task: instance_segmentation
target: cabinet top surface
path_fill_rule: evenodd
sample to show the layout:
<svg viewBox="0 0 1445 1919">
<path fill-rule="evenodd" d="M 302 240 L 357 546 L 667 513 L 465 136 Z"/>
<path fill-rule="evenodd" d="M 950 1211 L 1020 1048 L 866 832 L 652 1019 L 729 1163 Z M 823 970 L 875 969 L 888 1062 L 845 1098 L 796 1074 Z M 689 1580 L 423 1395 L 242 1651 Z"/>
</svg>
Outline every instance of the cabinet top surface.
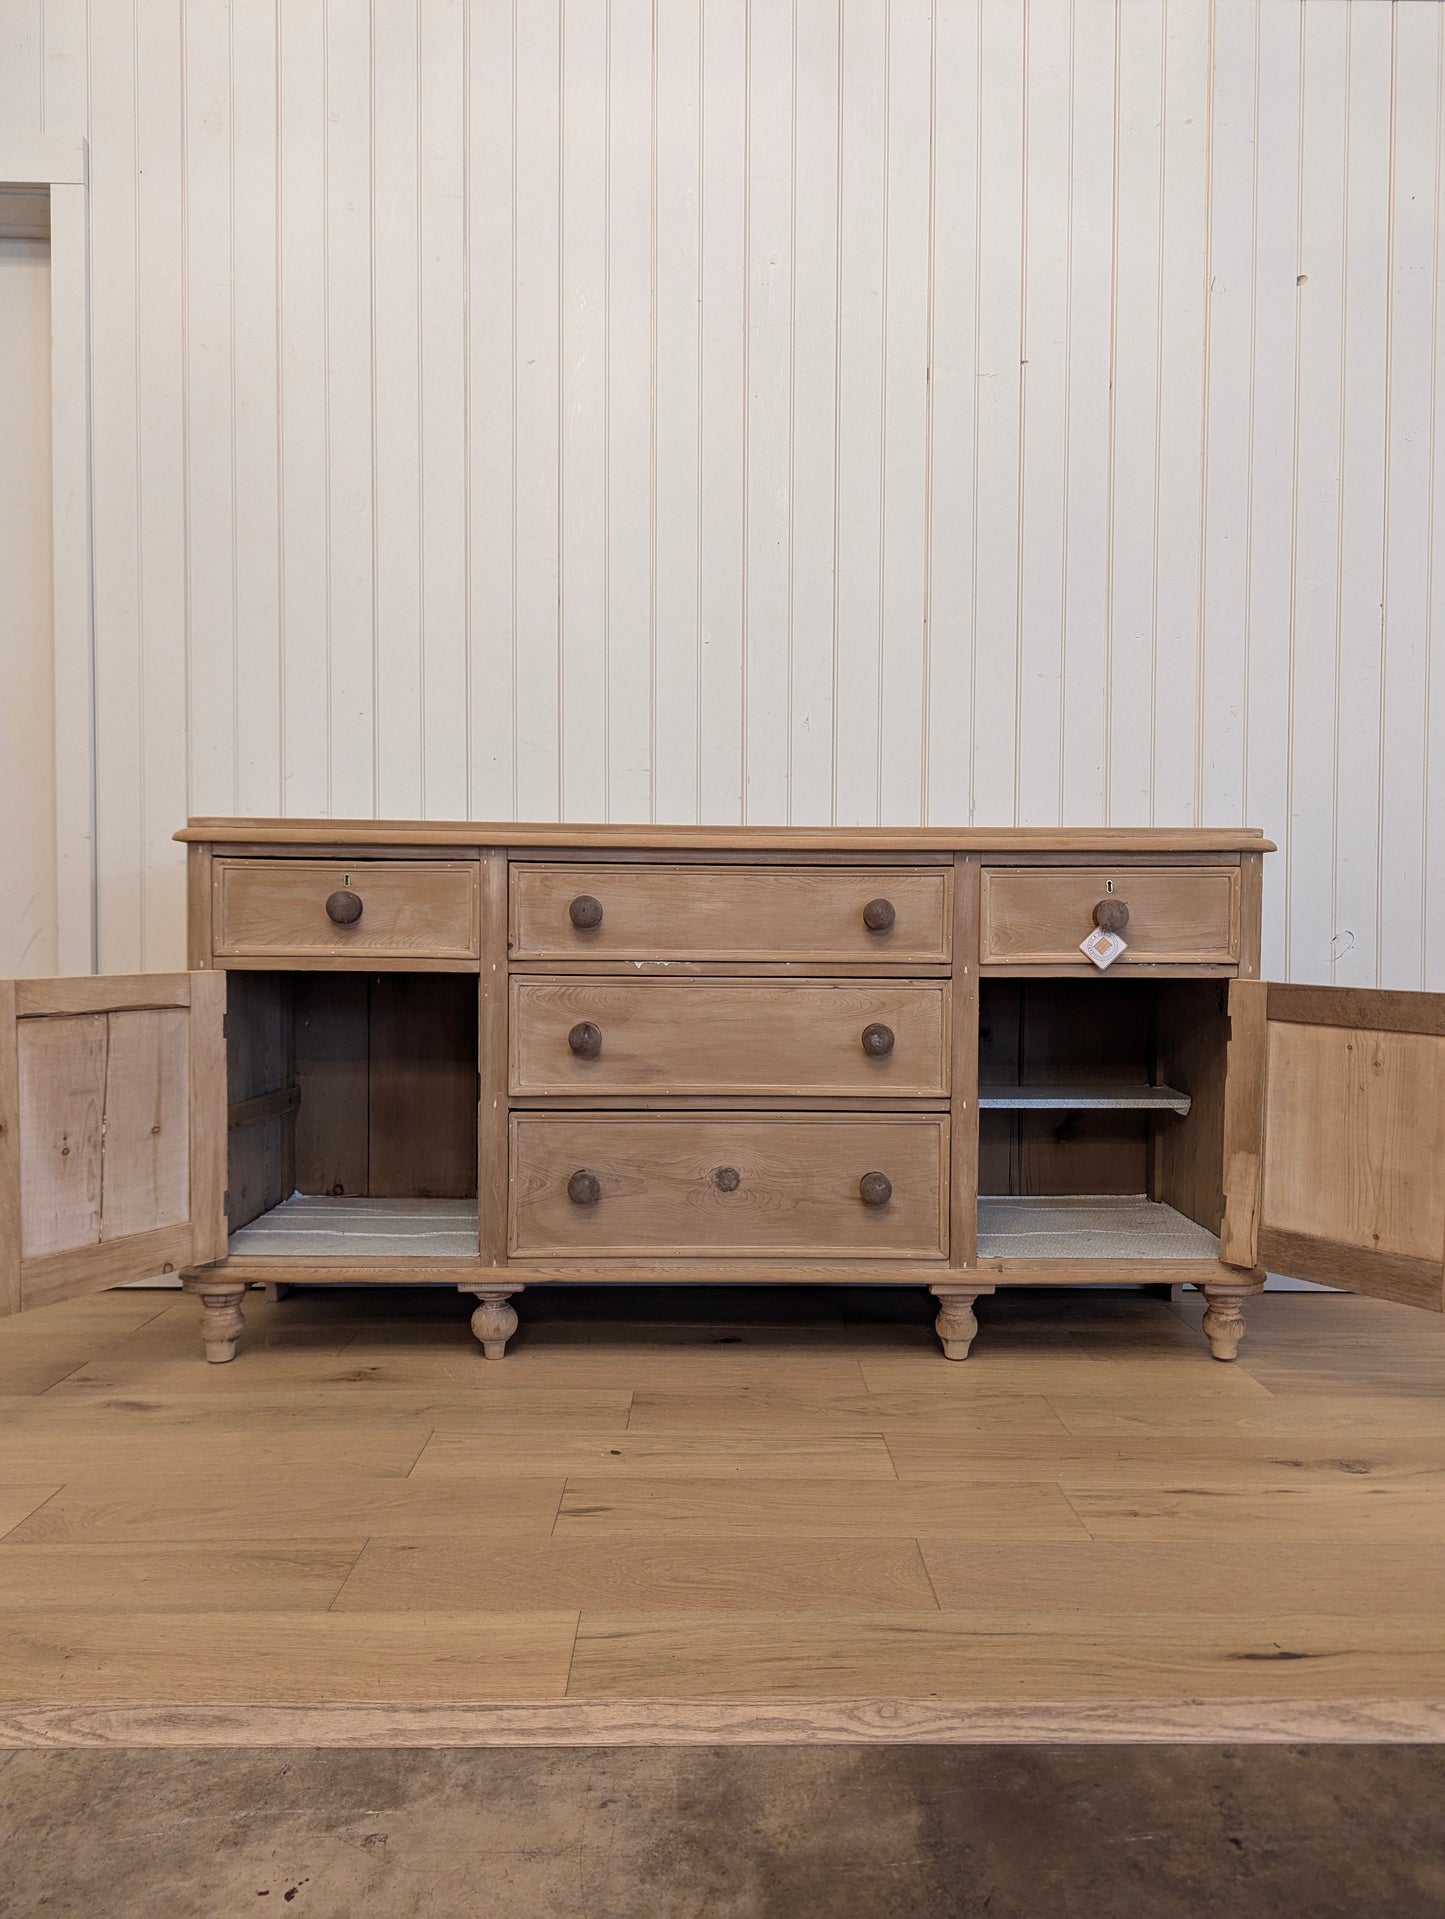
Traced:
<svg viewBox="0 0 1445 1919">
<path fill-rule="evenodd" d="M 1273 851 L 1275 846 L 1256 828 L 1011 827 L 977 828 L 950 827 L 669 825 L 629 823 L 424 821 L 197 817 L 174 836 L 181 841 L 240 845 L 502 847 L 517 849 L 761 852 L 858 852 L 1095 853 L 1102 855 Z"/>
</svg>

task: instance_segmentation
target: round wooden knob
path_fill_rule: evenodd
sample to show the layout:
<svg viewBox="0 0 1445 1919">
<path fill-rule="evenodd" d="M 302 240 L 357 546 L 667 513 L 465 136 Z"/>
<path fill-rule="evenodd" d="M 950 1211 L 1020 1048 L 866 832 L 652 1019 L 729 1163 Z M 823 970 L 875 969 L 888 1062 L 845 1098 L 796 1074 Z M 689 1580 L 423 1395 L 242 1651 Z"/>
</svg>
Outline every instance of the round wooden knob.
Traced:
<svg viewBox="0 0 1445 1919">
<path fill-rule="evenodd" d="M 890 1179 L 881 1171 L 870 1171 L 863 1175 L 859 1183 L 859 1193 L 863 1204 L 873 1207 L 885 1205 L 891 1198 L 893 1189 Z"/>
<path fill-rule="evenodd" d="M 569 916 L 572 924 L 580 930 L 591 930 L 599 926 L 603 919 L 603 907 L 600 901 L 593 896 L 584 894 L 574 898 L 569 904 Z"/>
<path fill-rule="evenodd" d="M 895 909 L 891 901 L 885 898 L 876 898 L 866 903 L 863 909 L 862 916 L 865 927 L 872 932 L 883 932 L 893 929 L 896 917 Z"/>
<path fill-rule="evenodd" d="M 895 1046 L 895 1035 L 893 1029 L 881 1022 L 873 1022 L 864 1028 L 861 1037 L 862 1048 L 869 1057 L 884 1058 L 890 1055 Z"/>
<path fill-rule="evenodd" d="M 602 1032 L 600 1027 L 591 1021 L 582 1021 L 573 1025 L 567 1036 L 569 1046 L 573 1053 L 583 1058 L 597 1058 L 602 1050 Z"/>
<path fill-rule="evenodd" d="M 337 925 L 352 925 L 362 917 L 363 901 L 357 893 L 348 889 L 340 889 L 330 894 L 325 903 L 325 910 L 329 919 Z"/>
<path fill-rule="evenodd" d="M 1127 926 L 1129 919 L 1128 905 L 1120 899 L 1110 896 L 1098 901 L 1093 910 L 1093 922 L 1099 929 L 1120 935 Z"/>
<path fill-rule="evenodd" d="M 601 1194 L 600 1182 L 594 1174 L 584 1169 L 578 1169 L 569 1178 L 567 1190 L 569 1199 L 576 1205 L 592 1205 L 597 1203 Z"/>
<path fill-rule="evenodd" d="M 730 1193 L 737 1190 L 741 1182 L 741 1175 L 738 1169 L 730 1166 L 719 1166 L 711 1176 L 717 1189 L 725 1193 Z"/>
</svg>

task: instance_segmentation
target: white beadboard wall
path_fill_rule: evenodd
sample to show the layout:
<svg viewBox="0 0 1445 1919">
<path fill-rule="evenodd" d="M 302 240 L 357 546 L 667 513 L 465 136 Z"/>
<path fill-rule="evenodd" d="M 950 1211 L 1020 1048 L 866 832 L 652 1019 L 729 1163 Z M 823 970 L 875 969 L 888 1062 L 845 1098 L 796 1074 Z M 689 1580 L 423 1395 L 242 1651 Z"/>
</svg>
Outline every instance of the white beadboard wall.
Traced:
<svg viewBox="0 0 1445 1919">
<path fill-rule="evenodd" d="M 169 835 L 189 812 L 746 821 L 1258 824 L 1282 843 L 1267 884 L 1267 969 L 1295 979 L 1445 988 L 1445 514 L 1441 211 L 1445 6 L 1354 0 L 401 0 L 397 0 L 0 0 L 0 122 L 90 137 L 99 965 L 171 965 L 182 957 L 183 865 Z"/>
</svg>

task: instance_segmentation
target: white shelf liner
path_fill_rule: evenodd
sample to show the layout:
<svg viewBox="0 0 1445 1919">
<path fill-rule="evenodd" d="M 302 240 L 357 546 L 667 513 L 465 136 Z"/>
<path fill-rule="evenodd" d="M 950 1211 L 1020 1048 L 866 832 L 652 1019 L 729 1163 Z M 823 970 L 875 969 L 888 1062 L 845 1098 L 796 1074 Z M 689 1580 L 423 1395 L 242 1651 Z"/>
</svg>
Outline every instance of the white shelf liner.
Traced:
<svg viewBox="0 0 1445 1919">
<path fill-rule="evenodd" d="M 1219 1238 L 1171 1207 L 1143 1196 L 981 1196 L 978 1202 L 978 1252 L 980 1257 L 1031 1259 L 1218 1259 Z"/>
<path fill-rule="evenodd" d="M 1165 1110 L 1187 1115 L 1191 1105 L 1191 1096 L 1168 1086 L 1130 1085 L 1103 1085 L 1007 1086 L 996 1084 L 980 1084 L 978 1102 L 981 1109 L 1024 1110 L 1086 1110 L 1109 1109 Z"/>
<path fill-rule="evenodd" d="M 229 1251 L 234 1256 L 325 1257 L 361 1261 L 371 1257 L 473 1258 L 478 1252 L 478 1208 L 474 1199 L 377 1199 L 302 1195 L 298 1193 L 229 1236 Z"/>
</svg>

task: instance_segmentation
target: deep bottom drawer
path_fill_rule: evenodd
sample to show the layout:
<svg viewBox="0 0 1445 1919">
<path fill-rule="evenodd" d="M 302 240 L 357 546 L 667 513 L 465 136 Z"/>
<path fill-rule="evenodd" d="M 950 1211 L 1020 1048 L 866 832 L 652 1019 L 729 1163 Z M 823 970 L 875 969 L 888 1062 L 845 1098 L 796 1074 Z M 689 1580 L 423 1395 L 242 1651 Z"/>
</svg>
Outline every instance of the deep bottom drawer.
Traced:
<svg viewBox="0 0 1445 1919">
<path fill-rule="evenodd" d="M 737 1255 L 868 1259 L 946 1256 L 948 1122 L 945 1116 L 669 1116 L 513 1114 L 510 1249 L 516 1255 L 638 1256 L 692 1258 Z"/>
</svg>

